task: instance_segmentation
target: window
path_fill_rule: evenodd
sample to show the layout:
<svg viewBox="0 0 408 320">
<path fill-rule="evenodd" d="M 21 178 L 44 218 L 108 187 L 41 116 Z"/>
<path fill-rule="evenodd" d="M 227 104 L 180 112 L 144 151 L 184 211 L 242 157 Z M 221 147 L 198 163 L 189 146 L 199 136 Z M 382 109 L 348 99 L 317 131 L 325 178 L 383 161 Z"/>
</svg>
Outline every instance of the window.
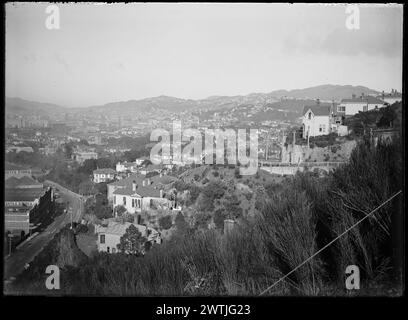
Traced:
<svg viewBox="0 0 408 320">
<path fill-rule="evenodd" d="M 107 252 L 110 253 L 110 247 L 107 247 Z"/>
<path fill-rule="evenodd" d="M 100 236 L 100 242 L 101 244 L 105 244 L 105 236 L 106 235 L 102 234 Z"/>
<path fill-rule="evenodd" d="M 132 199 L 132 207 L 135 207 L 135 201 L 136 200 Z"/>
<path fill-rule="evenodd" d="M 311 117 L 312 113 L 310 112 L 309 111 L 308 118 L 310 121 Z"/>
<path fill-rule="evenodd" d="M 126 205 L 126 197 L 123 197 L 123 204 Z"/>
<path fill-rule="evenodd" d="M 326 125 L 322 124 L 320 125 L 319 126 L 319 132 L 323 132 L 323 134 L 326 130 L 325 131 L 325 126 Z"/>
<path fill-rule="evenodd" d="M 114 204 L 116 204 L 116 196 L 114 196 Z"/>
<path fill-rule="evenodd" d="M 338 112 L 345 112 L 345 106 L 338 106 Z"/>
</svg>

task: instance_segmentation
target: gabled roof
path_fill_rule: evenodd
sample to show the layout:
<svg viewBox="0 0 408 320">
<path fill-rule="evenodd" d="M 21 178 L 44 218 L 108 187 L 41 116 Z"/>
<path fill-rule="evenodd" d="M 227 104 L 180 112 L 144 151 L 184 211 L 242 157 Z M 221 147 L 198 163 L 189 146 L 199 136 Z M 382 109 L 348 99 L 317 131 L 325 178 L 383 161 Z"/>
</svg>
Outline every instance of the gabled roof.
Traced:
<svg viewBox="0 0 408 320">
<path fill-rule="evenodd" d="M 5 162 L 5 170 L 30 170 L 28 169 L 30 168 L 26 167 L 19 165 L 8 162 Z"/>
<path fill-rule="evenodd" d="M 129 225 L 134 225 L 144 237 L 149 229 L 151 233 L 149 237 L 150 238 L 158 235 L 158 233 L 155 229 L 134 223 L 124 222 L 125 223 L 117 222 L 109 219 L 108 226 L 104 227 L 100 227 L 98 228 L 98 232 L 102 232 L 106 234 L 113 234 L 123 236 L 126 232 L 126 230 L 131 226 Z"/>
<path fill-rule="evenodd" d="M 304 116 L 310 109 L 314 115 L 317 116 L 329 116 L 331 113 L 331 108 L 332 104 L 325 103 L 321 103 L 318 105 L 308 106 L 304 106 L 303 113 Z"/>
<path fill-rule="evenodd" d="M 384 101 L 375 97 L 371 96 L 363 96 L 359 97 L 351 98 L 341 100 L 341 103 L 360 103 L 377 104 L 384 104 Z"/>
<path fill-rule="evenodd" d="M 117 172 L 114 169 L 110 168 L 99 168 L 101 169 L 97 169 L 93 171 L 93 174 L 114 174 Z"/>
<path fill-rule="evenodd" d="M 42 188 L 42 184 L 28 176 L 24 176 L 20 178 L 15 177 L 11 177 L 6 180 L 5 181 L 5 188 L 15 188 L 23 186 L 37 186 L 40 188 Z"/>
<path fill-rule="evenodd" d="M 24 201 L 31 202 L 39 198 L 43 195 L 44 191 L 43 188 L 10 188 L 5 191 L 5 201 L 13 201 L 17 202 L 20 201 Z"/>
<path fill-rule="evenodd" d="M 177 180 L 175 177 L 164 175 L 161 177 L 158 175 L 148 178 L 143 175 L 139 174 L 134 174 L 124 179 L 108 184 L 110 186 L 115 186 L 119 188 L 113 192 L 117 195 L 132 195 L 144 197 L 160 197 L 160 190 L 166 186 Z M 136 183 L 137 187 L 136 191 L 133 191 L 133 181 Z M 150 180 L 150 184 L 148 186 L 146 182 Z M 145 181 L 145 186 L 143 186 L 143 181 Z"/>
</svg>

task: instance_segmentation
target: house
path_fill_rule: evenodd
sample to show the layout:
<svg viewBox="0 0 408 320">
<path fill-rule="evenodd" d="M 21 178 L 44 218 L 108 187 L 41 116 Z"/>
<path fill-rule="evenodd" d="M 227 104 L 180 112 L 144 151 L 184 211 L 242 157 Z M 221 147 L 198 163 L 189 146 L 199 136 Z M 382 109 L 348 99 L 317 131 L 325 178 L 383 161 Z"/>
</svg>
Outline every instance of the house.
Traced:
<svg viewBox="0 0 408 320">
<path fill-rule="evenodd" d="M 110 168 L 100 168 L 102 169 L 97 169 L 93 171 L 93 179 L 94 183 L 99 183 L 111 181 L 115 179 L 116 175 L 116 171 Z"/>
<path fill-rule="evenodd" d="M 117 222 L 112 219 L 108 219 L 108 226 L 101 225 L 103 226 L 96 225 L 95 230 L 96 235 L 97 233 L 97 250 L 100 252 L 115 253 L 119 252 L 117 247 L 120 242 L 121 237 L 125 234 L 129 226 L 133 224 L 146 239 L 152 244 L 156 243 L 159 244 L 161 243 L 161 238 L 159 232 L 152 228 L 137 224 L 133 223 L 125 222 Z"/>
<path fill-rule="evenodd" d="M 79 163 L 81 164 L 86 160 L 94 159 L 98 159 L 98 154 L 95 152 L 90 151 L 88 152 L 77 152 L 73 155 L 75 160 Z"/>
<path fill-rule="evenodd" d="M 386 105 L 384 101 L 376 97 L 371 96 L 362 94 L 359 98 L 354 95 L 353 94 L 351 99 L 342 99 L 340 103 L 337 108 L 337 113 L 342 114 L 346 116 L 351 116 L 356 114 L 359 112 L 363 112 L 383 107 Z"/>
<path fill-rule="evenodd" d="M 140 174 L 134 174 L 124 179 L 111 183 L 107 185 L 107 198 L 114 208 L 118 206 L 124 206 L 128 212 L 133 214 L 144 210 L 148 210 L 155 207 L 170 208 L 174 208 L 174 202 L 165 197 L 165 192 L 169 189 L 176 178 L 161 174 L 148 178 Z"/>
<path fill-rule="evenodd" d="M 29 176 L 16 177 L 12 176 L 5 180 L 5 189 L 11 189 L 15 188 L 19 189 L 38 188 L 43 188 L 43 184 L 35 180 Z"/>
<path fill-rule="evenodd" d="M 143 164 L 142 163 L 146 160 L 151 160 L 147 157 L 140 157 L 142 158 L 138 158 L 135 160 L 135 164 L 139 166 Z"/>
<path fill-rule="evenodd" d="M 7 147 L 6 152 L 6 153 L 15 152 L 17 153 L 22 152 L 27 152 L 31 153 L 34 152 L 33 148 L 29 146 L 19 145 L 15 145 Z"/>
<path fill-rule="evenodd" d="M 120 173 L 125 172 L 130 172 L 134 173 L 137 172 L 138 166 L 137 162 L 128 162 L 124 161 L 126 162 L 118 162 L 116 165 L 116 172 Z"/>
<path fill-rule="evenodd" d="M 31 224 L 35 224 L 41 221 L 46 215 L 50 213 L 53 195 L 51 188 L 44 189 L 43 187 L 37 187 L 33 184 L 25 187 L 20 180 L 20 184 L 15 181 L 6 181 L 5 188 L 5 232 L 20 236 L 22 239 L 29 233 Z M 26 177 L 20 178 L 25 179 Z"/>
<path fill-rule="evenodd" d="M 159 173 L 160 173 L 165 169 L 164 165 L 158 164 L 150 164 L 145 167 L 140 169 L 139 172 L 144 175 L 148 175 L 146 174 L 156 172 Z"/>
<path fill-rule="evenodd" d="M 333 108 L 334 104 L 325 103 L 321 103 L 318 99 L 315 105 L 309 106 L 305 106 L 303 110 L 302 125 L 303 138 L 330 134 L 331 130 L 331 125 L 333 122 Z"/>
<path fill-rule="evenodd" d="M 29 168 L 14 164 L 13 163 L 5 162 L 5 179 L 7 179 L 11 177 L 15 177 L 19 178 L 25 176 L 31 177 L 32 173 L 31 169 Z"/>
</svg>

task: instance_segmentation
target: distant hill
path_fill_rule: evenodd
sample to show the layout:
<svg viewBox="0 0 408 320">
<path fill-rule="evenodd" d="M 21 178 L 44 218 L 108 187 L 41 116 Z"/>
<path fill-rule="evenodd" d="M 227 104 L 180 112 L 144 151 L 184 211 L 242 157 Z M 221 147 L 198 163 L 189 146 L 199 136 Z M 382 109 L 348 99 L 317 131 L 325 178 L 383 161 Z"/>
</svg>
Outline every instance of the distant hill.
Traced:
<svg viewBox="0 0 408 320">
<path fill-rule="evenodd" d="M 307 98 L 314 99 L 318 98 L 322 100 L 333 100 L 337 101 L 342 99 L 347 98 L 352 96 L 352 94 L 360 95 L 363 93 L 366 95 L 376 95 L 381 93 L 363 86 L 339 85 L 321 85 L 302 89 L 297 89 L 288 91 L 286 90 L 280 90 L 271 92 L 270 95 L 278 97 L 288 96 L 289 97 L 307 99 Z"/>
<path fill-rule="evenodd" d="M 225 96 L 211 96 L 207 98 L 198 100 L 184 99 L 166 96 L 161 96 L 137 100 L 132 100 L 124 102 L 114 102 L 99 106 L 95 106 L 87 108 L 93 112 L 105 112 L 109 113 L 119 111 L 125 114 L 136 110 L 141 111 L 149 111 L 150 109 L 159 110 L 166 110 L 172 112 L 177 112 L 191 110 L 201 110 L 205 111 L 226 110 L 242 105 L 252 104 L 252 105 L 273 103 L 281 101 L 282 98 L 310 99 L 333 100 L 340 101 L 341 99 L 350 97 L 354 94 L 359 95 L 363 93 L 366 95 L 377 95 L 379 92 L 363 86 L 339 85 L 322 85 L 303 89 L 287 90 L 276 90 L 269 93 L 251 93 L 247 95 Z M 283 103 L 283 108 L 287 107 L 292 110 L 294 103 Z"/>
<path fill-rule="evenodd" d="M 379 92 L 363 86 L 339 85 L 321 85 L 309 88 L 290 90 L 276 90 L 269 93 L 252 93 L 247 95 L 225 96 L 211 96 L 207 98 L 198 100 L 184 99 L 162 95 L 162 96 L 148 98 L 136 100 L 113 102 L 102 105 L 92 106 L 84 108 L 65 108 L 54 104 L 29 101 L 18 98 L 6 98 L 6 113 L 19 114 L 17 115 L 30 114 L 37 114 L 67 112 L 71 111 L 89 113 L 97 113 L 112 116 L 133 114 L 135 111 L 148 113 L 159 112 L 204 111 L 229 110 L 242 105 L 262 105 L 278 103 L 288 98 L 292 98 L 302 100 L 315 99 L 340 101 L 339 100 L 350 97 L 354 94 L 377 95 Z M 295 105 L 297 107 L 298 103 L 289 102 L 291 103 L 280 103 L 279 108 L 293 111 Z"/>
<path fill-rule="evenodd" d="M 6 97 L 5 105 L 5 109 L 6 115 L 40 115 L 55 114 L 63 111 L 68 109 L 61 106 L 55 104 L 38 102 L 26 100 L 19 98 L 12 98 Z"/>
</svg>

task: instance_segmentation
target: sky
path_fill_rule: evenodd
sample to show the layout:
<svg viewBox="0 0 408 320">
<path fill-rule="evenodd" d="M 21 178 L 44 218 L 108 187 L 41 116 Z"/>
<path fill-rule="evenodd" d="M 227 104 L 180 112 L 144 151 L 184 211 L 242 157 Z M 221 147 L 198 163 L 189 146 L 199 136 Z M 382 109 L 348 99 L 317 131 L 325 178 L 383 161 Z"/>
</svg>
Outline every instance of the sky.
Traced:
<svg viewBox="0 0 408 320">
<path fill-rule="evenodd" d="M 51 14 L 46 12 L 47 3 L 8 3 L 6 9 L 6 96 L 53 103 L 68 107 L 82 107 L 164 95 L 188 99 L 200 99 L 215 95 L 235 95 L 286 89 L 299 89 L 323 84 L 362 85 L 379 91 L 402 90 L 402 5 L 359 5 L 359 29 L 348 29 L 345 22 L 349 15 L 344 5 L 274 4 L 216 4 L 171 3 L 105 4 L 58 4 L 60 20 L 59 29 L 47 29 L 46 20 Z"/>
</svg>

